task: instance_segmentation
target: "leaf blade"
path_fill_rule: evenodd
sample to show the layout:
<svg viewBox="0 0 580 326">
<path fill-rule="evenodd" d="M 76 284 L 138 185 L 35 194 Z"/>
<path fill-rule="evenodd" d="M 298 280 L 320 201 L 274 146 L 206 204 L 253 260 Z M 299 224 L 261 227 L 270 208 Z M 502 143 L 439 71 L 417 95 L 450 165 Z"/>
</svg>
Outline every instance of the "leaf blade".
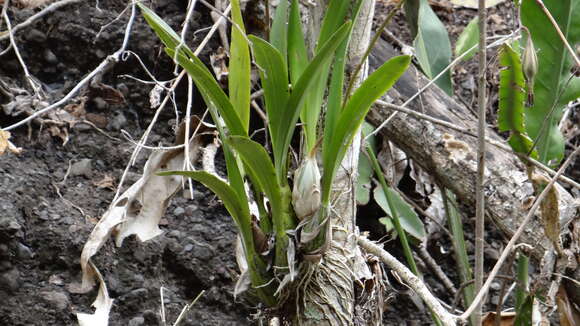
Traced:
<svg viewBox="0 0 580 326">
<path fill-rule="evenodd" d="M 249 48 L 245 32 L 244 23 L 241 12 L 239 0 L 231 0 L 232 12 L 232 20 L 237 26 L 232 26 L 230 53 L 228 86 L 229 90 L 230 100 L 234 108 L 237 112 L 244 127 L 247 133 L 249 127 L 250 111 L 250 93 L 251 89 L 250 72 L 251 66 Z"/>
<path fill-rule="evenodd" d="M 361 86 L 356 90 L 340 114 L 332 139 L 328 147 L 323 148 L 323 166 L 322 191 L 323 197 L 322 201 L 323 205 L 328 204 L 330 193 L 330 188 L 338 165 L 344 156 L 347 148 L 355 133 L 358 129 L 371 106 L 374 101 L 384 94 L 406 70 L 412 59 L 408 56 L 399 56 L 393 58 L 386 62 L 365 80 Z"/>
</svg>

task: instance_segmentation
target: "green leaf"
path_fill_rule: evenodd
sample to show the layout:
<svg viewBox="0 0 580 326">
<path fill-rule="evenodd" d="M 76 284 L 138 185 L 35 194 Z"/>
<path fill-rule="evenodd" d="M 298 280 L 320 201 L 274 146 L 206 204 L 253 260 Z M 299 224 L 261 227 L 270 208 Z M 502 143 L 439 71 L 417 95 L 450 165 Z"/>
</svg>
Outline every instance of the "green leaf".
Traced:
<svg viewBox="0 0 580 326">
<path fill-rule="evenodd" d="M 282 267 L 287 266 L 287 257 L 286 253 L 288 240 L 287 231 L 295 228 L 290 206 L 290 192 L 288 186 L 280 184 L 273 165 L 268 154 L 262 145 L 253 141 L 246 137 L 232 136 L 227 140 L 231 145 L 239 154 L 242 159 L 245 163 L 248 170 L 251 170 L 251 174 L 259 184 L 259 186 L 265 193 L 269 200 L 271 212 L 273 227 L 276 233 L 276 256 L 275 260 L 276 266 Z"/>
<path fill-rule="evenodd" d="M 369 159 L 363 150 L 359 153 L 358 175 L 356 189 L 356 199 L 358 205 L 365 205 L 369 203 L 370 197 L 370 191 L 372 187 L 371 179 L 373 174 L 373 167 Z M 362 126 L 362 131 L 363 137 L 369 134 L 374 130 L 374 126 L 369 123 L 365 121 Z M 376 139 L 374 136 L 367 140 L 373 151 L 376 151 Z"/>
<path fill-rule="evenodd" d="M 412 0 L 419 1 L 418 22 L 418 28 L 417 35 L 413 43 L 416 50 L 416 55 L 422 69 L 431 80 L 447 67 L 451 61 L 451 47 L 447 31 L 445 27 L 433 11 L 426 0 Z M 449 95 L 453 95 L 453 88 L 449 70 L 434 82 Z"/>
<path fill-rule="evenodd" d="M 470 22 L 465 28 L 459 36 L 456 43 L 455 50 L 455 56 L 458 57 L 469 51 L 470 52 L 464 56 L 462 60 L 466 61 L 473 57 L 478 51 L 478 47 L 477 47 L 470 51 L 469 50 L 474 46 L 478 45 L 479 39 L 479 21 L 478 17 L 474 17 Z"/>
<path fill-rule="evenodd" d="M 331 141 L 323 150 L 323 170 L 324 172 L 322 180 L 322 202 L 324 206 L 329 203 L 331 185 L 338 166 L 342 160 L 351 141 L 364 119 L 372 104 L 389 89 L 406 70 L 411 60 L 410 56 L 399 56 L 393 58 L 386 62 L 365 80 L 361 86 L 356 90 L 341 113 L 337 123 L 333 134 L 325 134 L 325 137 L 330 137 Z"/>
<path fill-rule="evenodd" d="M 292 0 L 290 12 L 288 31 L 288 56 L 290 72 L 290 78 L 292 85 L 296 84 L 301 75 L 308 64 L 308 56 L 303 33 L 300 12 L 300 5 L 298 0 Z"/>
<path fill-rule="evenodd" d="M 572 66 L 570 55 L 551 23 L 537 3 L 533 1 L 523 1 L 521 8 L 521 22 L 529 29 L 538 54 L 539 67 L 534 84 L 534 106 L 526 111 L 526 125 L 529 136 L 536 142 L 541 161 L 545 163 L 552 161 L 560 162 L 563 157 L 564 153 L 564 140 L 558 126 L 564 108 L 568 101 L 578 98 L 580 94 L 580 87 L 577 77 L 572 77 L 570 70 Z M 557 22 L 562 32 L 570 44 L 574 45 L 580 42 L 580 3 L 576 0 L 562 0 L 558 1 L 544 1 L 545 5 Z M 569 78 L 577 79 L 569 84 L 578 85 L 575 92 L 567 93 Z"/>
<path fill-rule="evenodd" d="M 270 43 L 281 53 L 284 63 L 285 68 L 286 66 L 287 59 L 288 35 L 287 37 L 288 29 L 288 0 L 280 0 L 275 13 L 272 26 L 269 37 Z"/>
<path fill-rule="evenodd" d="M 534 296 L 530 294 L 531 295 L 527 295 L 523 303 L 519 308 L 516 313 L 516 317 L 514 321 L 514 326 L 532 326 L 532 317 L 534 300 Z"/>
<path fill-rule="evenodd" d="M 137 3 L 137 4 L 141 10 L 144 17 L 148 23 L 165 45 L 167 48 L 174 49 L 180 43 L 181 37 L 163 20 L 153 11 L 141 3 Z M 195 57 L 194 53 L 185 45 L 180 47 L 185 51 L 187 55 L 191 57 Z M 195 63 L 202 63 L 200 61 Z"/>
<path fill-rule="evenodd" d="M 350 6 L 350 1 L 338 0 L 331 0 L 328 5 L 322 24 L 318 40 L 317 48 L 317 52 L 331 37 L 335 32 L 339 28 L 344 24 L 348 10 Z"/>
<path fill-rule="evenodd" d="M 247 39 L 245 33 L 244 25 L 239 0 L 231 0 L 232 10 L 232 20 L 237 26 L 233 26 L 231 32 L 231 39 L 228 80 L 230 101 L 237 112 L 247 133 L 249 127 L 250 111 L 250 96 L 251 80 L 250 71 L 251 65 L 249 49 Z"/>
<path fill-rule="evenodd" d="M 269 198 L 273 213 L 280 211 L 280 204 L 281 200 L 280 189 L 281 188 L 273 165 L 268 154 L 262 145 L 244 136 L 233 136 L 228 138 L 228 143 L 235 149 L 245 163 L 247 168 L 253 170 L 261 189 L 265 192 L 266 196 Z"/>
<path fill-rule="evenodd" d="M 318 135 L 317 130 L 318 122 L 323 103 L 324 96 L 327 88 L 328 78 L 332 61 L 325 62 L 319 73 L 313 76 L 314 81 L 311 87 L 312 89 L 309 93 L 300 114 L 300 119 L 304 125 L 303 128 L 305 135 L 306 150 L 311 151 L 317 142 Z M 335 32 L 344 22 L 351 6 L 351 1 L 333 0 L 329 4 L 323 21 L 316 48 L 315 53 L 319 53 L 323 47 Z M 340 62 L 346 54 L 346 49 L 347 39 L 341 45 L 345 50 L 336 54 L 341 57 L 336 57 L 340 66 Z M 342 97 L 329 97 L 330 100 L 342 101 Z M 357 10 L 361 1 L 357 1 L 355 10 Z M 351 26 L 346 39 L 349 38 L 352 28 Z M 343 69 L 339 66 L 334 66 L 334 68 Z M 354 17 L 358 11 L 354 11 L 353 16 Z"/>
<path fill-rule="evenodd" d="M 534 148 L 532 139 L 530 138 L 526 134 L 522 134 L 518 132 L 512 132 L 508 140 L 508 142 L 513 150 L 518 153 L 522 153 L 523 154 L 528 155 L 535 159 L 538 159 L 538 151 Z"/>
<path fill-rule="evenodd" d="M 516 289 L 516 313 L 520 313 L 520 307 L 524 307 L 523 305 L 525 302 L 526 297 L 529 293 L 529 257 L 522 253 L 520 253 L 517 262 L 517 274 L 518 286 Z"/>
<path fill-rule="evenodd" d="M 405 231 L 417 239 L 422 240 L 427 236 L 422 222 L 409 204 L 405 202 L 398 192 L 388 187 L 388 191 L 394 200 L 394 205 L 397 211 L 401 225 Z M 392 216 L 392 214 L 385 195 L 381 187 L 376 187 L 374 191 L 374 198 L 375 200 L 387 215 Z"/>
<path fill-rule="evenodd" d="M 525 133 L 524 116 L 524 103 L 526 95 L 525 90 L 525 81 L 519 56 L 512 49 L 508 44 L 503 44 L 500 53 L 500 65 L 502 69 L 500 73 L 499 104 L 498 121 L 498 127 L 500 131 L 516 131 L 520 133 Z"/>
<path fill-rule="evenodd" d="M 276 135 L 279 130 L 284 128 L 288 121 L 283 120 L 284 113 L 290 94 L 288 87 L 288 73 L 282 56 L 276 48 L 267 42 L 257 37 L 251 35 L 250 39 L 252 43 L 255 60 L 259 67 L 267 114 L 268 114 L 270 135 L 271 136 L 276 166 L 279 170 L 279 177 L 281 177 L 282 159 L 279 155 L 282 151 L 281 146 L 284 146 Z"/>
<path fill-rule="evenodd" d="M 340 27 L 320 49 L 306 68 L 296 84 L 293 87 L 292 92 L 285 109 L 282 114 L 282 124 L 275 134 L 281 146 L 274 151 L 274 156 L 279 158 L 283 169 L 286 171 L 287 159 L 287 155 L 291 139 L 295 129 L 295 126 L 300 114 L 300 110 L 305 100 L 311 93 L 316 91 L 313 86 L 317 76 L 322 72 L 324 66 L 328 64 L 332 59 L 335 51 L 347 36 L 350 28 L 350 21 Z"/>
<path fill-rule="evenodd" d="M 205 99 L 209 100 L 208 107 L 211 103 L 216 106 L 230 132 L 235 135 L 245 135 L 246 131 L 241 120 L 240 119 L 232 104 L 212 75 L 207 70 L 204 66 L 196 63 L 188 58 L 182 53 L 181 53 L 176 56 L 178 62 L 188 73 L 192 78 L 198 89 L 201 92 Z M 169 48 L 165 48 L 168 55 L 175 58 L 175 51 Z M 217 121 L 215 115 L 213 121 Z"/>
</svg>

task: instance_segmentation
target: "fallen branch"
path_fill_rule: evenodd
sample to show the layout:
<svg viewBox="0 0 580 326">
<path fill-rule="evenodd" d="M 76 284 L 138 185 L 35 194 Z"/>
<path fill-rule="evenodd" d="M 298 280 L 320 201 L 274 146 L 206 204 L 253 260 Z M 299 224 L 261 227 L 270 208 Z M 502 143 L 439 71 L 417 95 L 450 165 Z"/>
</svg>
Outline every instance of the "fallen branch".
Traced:
<svg viewBox="0 0 580 326">
<path fill-rule="evenodd" d="M 425 285 L 424 282 L 411 272 L 407 267 L 386 251 L 366 238 L 360 236 L 356 242 L 369 253 L 379 257 L 383 263 L 384 263 L 397 273 L 406 283 L 426 304 L 439 319 L 443 325 L 456 326 L 458 319 L 458 317 L 447 312 L 439 302 L 437 298 L 431 293 Z"/>
</svg>

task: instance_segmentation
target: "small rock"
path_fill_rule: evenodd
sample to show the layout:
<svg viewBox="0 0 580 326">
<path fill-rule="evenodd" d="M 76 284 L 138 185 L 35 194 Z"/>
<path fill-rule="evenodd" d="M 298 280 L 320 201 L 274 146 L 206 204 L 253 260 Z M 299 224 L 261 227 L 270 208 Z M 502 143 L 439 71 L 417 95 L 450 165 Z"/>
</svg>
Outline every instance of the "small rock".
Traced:
<svg viewBox="0 0 580 326">
<path fill-rule="evenodd" d="M 11 236 L 15 234 L 22 229 L 21 228 L 21 227 L 14 217 L 4 215 L 6 216 L 0 216 L 0 233 L 7 234 L 5 235 Z"/>
<path fill-rule="evenodd" d="M 86 115 L 86 119 L 91 122 L 96 126 L 100 128 L 104 128 L 107 126 L 108 122 L 107 118 L 104 116 L 99 114 L 91 113 L 87 113 Z"/>
<path fill-rule="evenodd" d="M 5 291 L 9 293 L 13 293 L 17 291 L 20 285 L 20 275 L 18 270 L 16 269 L 12 269 L 4 273 L 0 274 L 0 291 L 4 290 Z"/>
<path fill-rule="evenodd" d="M 181 238 L 182 234 L 179 230 L 173 230 L 167 233 L 167 237 L 174 238 L 178 239 Z"/>
<path fill-rule="evenodd" d="M 32 251 L 29 247 L 19 242 L 18 242 L 16 250 L 16 255 L 18 259 L 22 260 L 26 260 L 31 259 L 34 257 L 34 253 Z"/>
<path fill-rule="evenodd" d="M 62 286 L 64 283 L 64 281 L 61 276 L 57 275 L 58 274 L 54 274 L 50 276 L 48 281 L 49 281 L 50 285 L 51 284 Z"/>
<path fill-rule="evenodd" d="M 103 98 L 99 97 L 95 97 L 93 100 L 93 102 L 95 106 L 98 110 L 106 110 L 109 106 L 108 104 Z"/>
<path fill-rule="evenodd" d="M 109 121 L 108 128 L 110 130 L 118 131 L 122 129 L 127 123 L 127 119 L 123 113 L 121 112 L 117 112 L 111 120 Z"/>
<path fill-rule="evenodd" d="M 103 50 L 99 49 L 98 49 L 93 53 L 98 57 L 96 58 L 103 59 L 106 55 L 106 54 Z"/>
<path fill-rule="evenodd" d="M 0 244 L 0 257 L 5 256 L 9 255 L 8 254 L 9 247 L 5 244 Z"/>
<path fill-rule="evenodd" d="M 70 301 L 67 295 L 61 292 L 57 291 L 44 291 L 46 292 L 41 292 L 41 296 L 46 302 L 47 303 L 53 306 L 59 310 L 63 310 L 67 308 L 70 303 Z"/>
<path fill-rule="evenodd" d="M 145 323 L 145 318 L 141 316 L 140 316 L 132 318 L 129 322 L 128 325 L 129 326 L 137 326 L 144 325 Z"/>
<path fill-rule="evenodd" d="M 184 214 L 185 213 L 185 209 L 181 207 L 176 207 L 178 208 L 175 208 L 173 212 L 175 216 L 180 216 Z"/>
<path fill-rule="evenodd" d="M 155 311 L 149 310 L 147 310 L 143 312 L 143 316 L 148 325 L 154 325 L 159 323 L 159 320 L 158 315 Z"/>
<path fill-rule="evenodd" d="M 190 216 L 189 217 L 193 216 L 194 212 L 198 210 L 198 206 L 194 205 L 190 205 L 185 208 L 185 212 L 186 216 Z"/>
<path fill-rule="evenodd" d="M 129 94 L 129 89 L 126 84 L 122 83 L 118 83 L 120 84 L 117 84 L 117 88 L 123 95 L 123 96 L 127 97 Z"/>
<path fill-rule="evenodd" d="M 49 49 L 45 49 L 44 54 L 44 58 L 48 64 L 56 64 L 58 63 L 58 59 L 54 53 Z"/>
<path fill-rule="evenodd" d="M 185 244 L 184 251 L 186 252 L 190 252 L 193 248 L 193 244 L 187 244 L 186 246 Z"/>
<path fill-rule="evenodd" d="M 213 255 L 213 251 L 208 248 L 203 246 L 199 246 L 194 252 L 193 255 L 194 257 L 199 259 L 202 260 L 209 260 Z"/>
<path fill-rule="evenodd" d="M 10 270 L 11 269 L 13 265 L 12 264 L 9 260 L 1 260 L 0 263 L 0 273 L 6 271 Z"/>
<path fill-rule="evenodd" d="M 41 31 L 37 29 L 30 29 L 26 34 L 26 39 L 29 41 L 40 43 L 44 43 L 45 42 L 47 38 L 46 34 Z"/>
<path fill-rule="evenodd" d="M 92 174 L 92 160 L 90 159 L 82 159 L 74 164 L 73 163 L 69 172 L 71 176 L 83 175 L 89 178 Z"/>
</svg>

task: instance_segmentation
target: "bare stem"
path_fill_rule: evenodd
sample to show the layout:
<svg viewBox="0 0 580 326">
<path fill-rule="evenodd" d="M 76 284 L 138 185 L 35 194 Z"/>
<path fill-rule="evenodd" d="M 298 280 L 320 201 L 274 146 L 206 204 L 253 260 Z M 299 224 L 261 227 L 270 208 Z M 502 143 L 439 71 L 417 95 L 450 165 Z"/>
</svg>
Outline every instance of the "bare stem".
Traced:
<svg viewBox="0 0 580 326">
<path fill-rule="evenodd" d="M 532 207 L 521 223 L 520 226 L 510 240 L 489 275 L 485 283 L 475 298 L 471 306 L 459 317 L 463 320 L 465 320 L 471 315 L 487 293 L 494 278 L 497 274 L 521 235 L 524 231 L 527 224 L 538 208 L 540 204 L 556 181 L 557 179 L 565 170 L 573 160 L 573 159 L 580 151 L 580 147 L 577 147 L 559 169 L 556 174 L 535 201 Z"/>
<path fill-rule="evenodd" d="M 484 243 L 485 221 L 485 203 L 484 192 L 485 170 L 485 148 L 486 118 L 486 59 L 486 15 L 485 0 L 478 0 L 479 8 L 478 7 L 479 16 L 479 27 L 480 31 L 479 38 L 479 67 L 478 90 L 478 138 L 477 161 L 476 196 L 475 246 L 475 265 L 474 269 L 475 279 L 475 292 L 479 291 L 483 285 L 484 265 Z M 481 324 L 482 305 L 479 302 L 475 307 L 475 316 L 473 319 L 476 326 Z"/>
</svg>

